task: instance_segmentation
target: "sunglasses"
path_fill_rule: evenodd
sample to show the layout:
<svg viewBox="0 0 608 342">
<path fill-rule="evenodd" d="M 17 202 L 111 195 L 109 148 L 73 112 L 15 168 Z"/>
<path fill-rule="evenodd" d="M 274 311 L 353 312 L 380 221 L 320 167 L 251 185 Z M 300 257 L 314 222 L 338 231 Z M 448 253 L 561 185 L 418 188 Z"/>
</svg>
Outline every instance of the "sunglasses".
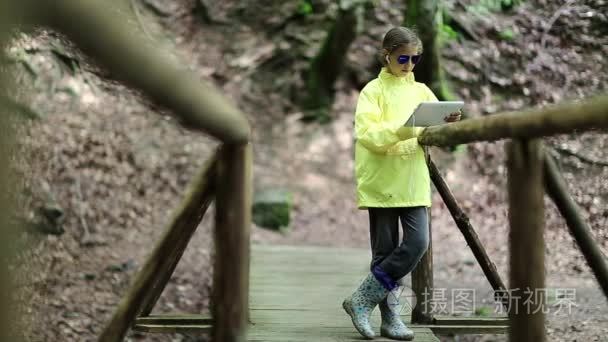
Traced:
<svg viewBox="0 0 608 342">
<path fill-rule="evenodd" d="M 397 57 L 397 62 L 400 64 L 406 64 L 411 58 L 412 64 L 418 64 L 421 58 L 421 56 L 420 54 L 418 55 L 411 55 L 413 56 L 405 55 L 401 55 Z"/>
</svg>

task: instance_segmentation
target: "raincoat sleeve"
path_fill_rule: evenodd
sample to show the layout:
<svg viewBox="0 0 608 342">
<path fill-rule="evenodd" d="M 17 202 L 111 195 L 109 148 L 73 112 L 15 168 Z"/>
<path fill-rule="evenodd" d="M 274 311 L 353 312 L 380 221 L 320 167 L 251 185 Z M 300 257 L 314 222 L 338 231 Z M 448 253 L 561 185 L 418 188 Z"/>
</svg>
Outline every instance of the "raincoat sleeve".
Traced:
<svg viewBox="0 0 608 342">
<path fill-rule="evenodd" d="M 416 138 L 424 131 L 425 127 L 402 126 L 397 129 L 397 133 L 402 140 L 406 140 L 412 138 Z M 437 102 L 439 101 L 431 89 L 423 83 L 419 84 L 422 88 L 422 95 L 421 100 L 428 102 Z"/>
<path fill-rule="evenodd" d="M 403 141 L 397 131 L 401 125 L 397 126 L 381 119 L 381 110 L 379 104 L 379 98 L 380 90 L 377 85 L 368 84 L 360 93 L 355 114 L 355 131 L 356 139 L 366 148 L 372 152 L 380 154 L 393 155 L 410 155 L 416 152 L 418 145 L 417 138 L 410 138 Z"/>
</svg>

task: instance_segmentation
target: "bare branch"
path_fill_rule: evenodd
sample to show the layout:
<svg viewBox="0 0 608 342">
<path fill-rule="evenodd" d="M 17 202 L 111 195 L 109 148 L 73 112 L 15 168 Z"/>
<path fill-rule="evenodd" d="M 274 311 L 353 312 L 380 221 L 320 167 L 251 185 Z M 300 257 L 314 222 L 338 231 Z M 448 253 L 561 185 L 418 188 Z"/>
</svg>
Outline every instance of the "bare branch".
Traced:
<svg viewBox="0 0 608 342">
<path fill-rule="evenodd" d="M 597 166 L 606 167 L 608 167 L 608 162 L 600 160 L 596 160 L 565 148 L 555 146 L 551 147 L 557 152 L 561 154 L 578 158 L 580 161 L 589 164 Z"/>
</svg>

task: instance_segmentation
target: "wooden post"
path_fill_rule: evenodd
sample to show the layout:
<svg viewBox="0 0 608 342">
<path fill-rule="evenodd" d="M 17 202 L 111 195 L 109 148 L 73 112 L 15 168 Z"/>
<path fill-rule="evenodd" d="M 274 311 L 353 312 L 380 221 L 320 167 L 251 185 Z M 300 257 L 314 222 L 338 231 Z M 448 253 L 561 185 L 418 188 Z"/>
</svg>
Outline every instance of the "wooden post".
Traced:
<svg viewBox="0 0 608 342">
<path fill-rule="evenodd" d="M 433 276 L 432 247 L 431 210 L 428 207 L 429 231 L 429 237 L 431 241 L 429 241 L 429 248 L 415 268 L 412 272 L 412 289 L 416 296 L 416 306 L 412 309 L 411 322 L 418 324 L 431 324 L 433 321 L 433 315 L 430 309 L 432 308 Z"/>
<path fill-rule="evenodd" d="M 557 167 L 553 158 L 549 153 L 545 153 L 544 165 L 545 187 L 546 191 L 553 201 L 564 218 L 571 233 L 604 292 L 608 298 L 608 267 L 605 256 L 597 244 L 594 240 L 591 230 L 581 215 L 579 207 L 569 194 L 567 186 Z"/>
<path fill-rule="evenodd" d="M 429 243 L 428 249 L 412 272 L 411 278 L 412 286 L 412 290 L 416 296 L 416 305 L 412 310 L 411 323 L 426 324 L 431 324 L 433 321 L 433 316 L 430 310 L 432 308 L 431 304 L 432 300 L 433 284 L 433 270 L 432 249 L 431 208 L 428 208 Z M 425 146 L 425 156 L 427 160 L 427 164 L 430 160 L 430 155 L 427 148 Z"/>
<path fill-rule="evenodd" d="M 5 97 L 8 89 L 14 89 L 5 72 L 8 68 L 5 64 L 4 55 L 6 39 L 9 33 L 9 20 L 15 12 L 11 10 L 9 15 L 10 5 L 7 1 L 0 3 L 0 47 L 2 56 L 0 56 L 0 341 L 12 341 L 17 338 L 11 332 L 10 326 L 14 318 L 14 308 L 11 298 L 15 298 L 12 277 L 15 271 L 23 271 L 19 267 L 10 272 L 9 267 L 13 260 L 15 232 L 10 221 L 14 220 L 16 200 L 10 195 L 15 193 L 14 185 L 18 183 L 11 176 L 10 162 L 14 151 L 14 134 L 11 130 L 12 126 L 10 120 L 11 114 L 2 101 Z"/>
<path fill-rule="evenodd" d="M 17 236 L 14 221 L 14 214 L 17 209 L 15 204 L 17 200 L 11 195 L 15 194 L 15 178 L 11 171 L 10 165 L 10 161 L 14 152 L 14 134 L 10 131 L 11 125 L 7 111 L 0 107 L 0 341 L 21 341 L 15 333 L 15 329 L 10 328 L 11 323 L 14 325 L 15 318 L 13 317 L 16 306 L 14 292 L 15 290 L 13 282 L 14 272 L 24 272 L 20 268 L 16 268 L 10 272 L 9 267 L 12 262 L 16 262 L 14 258 L 15 254 L 14 242 Z M 0 78 L 0 85 L 4 84 Z"/>
<path fill-rule="evenodd" d="M 216 225 L 214 230 L 215 244 L 214 278 L 212 300 L 212 306 L 214 322 L 213 329 L 213 341 L 220 342 L 245 342 L 249 315 L 248 303 L 250 248 L 250 232 L 252 196 L 252 157 L 251 144 L 245 145 L 224 145 L 221 150 L 218 168 L 216 211 Z"/>
<path fill-rule="evenodd" d="M 199 223 L 213 196 L 215 183 L 216 161 L 217 156 L 213 156 L 207 163 L 190 188 L 180 207 L 177 211 L 163 237 L 158 243 L 135 278 L 130 289 L 119 305 L 110 322 L 100 336 L 99 341 L 108 342 L 121 341 L 142 307 L 151 307 L 162 291 L 189 240 Z"/>
<path fill-rule="evenodd" d="M 433 161 L 429 156 L 428 164 L 431 178 L 434 184 L 451 214 L 457 226 L 463 235 L 468 245 L 471 249 L 485 275 L 495 292 L 495 299 L 500 300 L 503 304 L 508 305 L 508 296 L 506 296 L 506 287 L 499 275 L 495 265 L 490 259 L 470 222 L 468 217 L 460 207 L 457 202 Z"/>
<path fill-rule="evenodd" d="M 506 145 L 508 177 L 509 215 L 510 228 L 509 235 L 510 263 L 510 291 L 511 298 L 509 310 L 510 325 L 509 330 L 509 340 L 513 342 L 544 342 L 546 337 L 544 324 L 545 316 L 543 310 L 545 293 L 537 291 L 545 287 L 544 245 L 543 234 L 544 227 L 543 178 L 543 154 L 540 139 L 532 140 L 513 140 Z M 532 302 L 526 305 L 526 300 Z"/>
<path fill-rule="evenodd" d="M 7 105 L 5 100 L 17 90 L 12 73 L 13 67 L 6 65 L 7 60 L 5 55 L 7 42 L 14 36 L 13 26 L 19 20 L 23 18 L 30 8 L 16 1 L 0 1 L 0 341 L 23 342 L 23 333 L 21 324 L 15 326 L 15 322 L 23 323 L 20 314 L 30 311 L 18 306 L 31 304 L 19 302 L 24 290 L 18 288 L 15 283 L 18 272 L 27 272 L 32 270 L 27 268 L 17 267 L 23 261 L 18 261 L 17 255 L 27 255 L 25 248 L 30 249 L 29 243 L 24 246 L 22 236 L 25 227 L 16 219 L 23 211 L 17 196 L 23 196 L 20 175 L 11 165 L 17 152 L 20 150 L 18 142 L 15 118 L 17 114 Z M 37 329 L 28 325 L 22 328 Z M 22 292 L 18 295 L 15 291 Z"/>
</svg>

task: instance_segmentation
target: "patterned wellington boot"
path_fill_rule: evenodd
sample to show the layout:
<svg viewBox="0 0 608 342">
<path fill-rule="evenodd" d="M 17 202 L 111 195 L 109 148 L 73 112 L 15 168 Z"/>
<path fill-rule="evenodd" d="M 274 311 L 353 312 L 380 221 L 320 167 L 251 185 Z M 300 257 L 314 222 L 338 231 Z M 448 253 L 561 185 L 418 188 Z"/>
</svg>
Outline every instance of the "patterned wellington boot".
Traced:
<svg viewBox="0 0 608 342">
<path fill-rule="evenodd" d="M 381 330 L 381 336 L 397 340 L 410 341 L 414 339 L 414 332 L 406 326 L 400 318 L 399 309 L 399 301 L 394 289 L 386 298 L 379 303 L 382 322 L 380 332 Z"/>
<path fill-rule="evenodd" d="M 371 272 L 368 275 L 359 287 L 350 297 L 345 299 L 342 305 L 344 309 L 351 317 L 354 326 L 361 335 L 368 339 L 372 339 L 375 337 L 375 333 L 372 328 L 369 321 L 370 316 L 375 306 L 385 298 L 389 292 L 375 277 Z"/>
</svg>

